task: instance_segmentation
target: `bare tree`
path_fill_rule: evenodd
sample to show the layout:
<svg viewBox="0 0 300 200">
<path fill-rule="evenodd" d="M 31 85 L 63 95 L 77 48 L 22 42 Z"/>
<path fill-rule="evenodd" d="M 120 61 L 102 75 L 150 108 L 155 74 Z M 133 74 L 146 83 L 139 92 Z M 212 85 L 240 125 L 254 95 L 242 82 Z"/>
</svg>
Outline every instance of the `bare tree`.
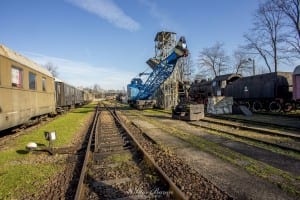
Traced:
<svg viewBox="0 0 300 200">
<path fill-rule="evenodd" d="M 105 92 L 101 87 L 99 84 L 95 84 L 92 86 L 92 90 L 95 95 L 95 98 L 103 98 L 104 96 L 104 92 Z"/>
<path fill-rule="evenodd" d="M 265 63 L 270 73 L 272 70 L 272 66 L 274 66 L 274 71 L 277 72 L 278 66 L 280 60 L 285 59 L 284 54 L 286 47 L 284 47 L 284 43 L 286 35 L 283 31 L 284 27 L 283 14 L 282 12 L 277 12 L 276 6 L 272 2 L 272 0 L 269 0 L 264 3 L 260 4 L 258 10 L 256 11 L 255 18 L 253 25 L 253 30 L 252 28 L 251 33 L 244 36 L 247 42 L 246 48 L 253 50 L 258 53 Z"/>
<path fill-rule="evenodd" d="M 181 67 L 180 72 L 180 73 L 182 76 L 181 80 L 184 81 L 191 81 L 191 78 L 192 76 L 195 72 L 194 65 L 191 54 L 189 52 L 189 56 L 185 57 L 180 59 L 179 64 L 178 66 Z"/>
<path fill-rule="evenodd" d="M 270 72 L 264 67 L 260 66 L 256 66 L 256 74 L 264 74 Z"/>
<path fill-rule="evenodd" d="M 300 51 L 300 0 L 271 0 L 273 4 L 277 7 L 277 12 L 283 13 L 285 18 L 287 22 L 287 26 L 291 29 L 291 33 L 288 41 L 287 41 L 292 48 L 292 51 L 296 52 L 299 57 Z"/>
<path fill-rule="evenodd" d="M 50 71 L 51 74 L 55 77 L 59 76 L 58 75 L 57 68 L 59 67 L 55 66 L 54 65 L 52 62 L 48 62 L 44 65 L 43 66 L 43 67 Z"/>
<path fill-rule="evenodd" d="M 205 48 L 200 52 L 198 62 L 199 70 L 202 74 L 207 76 L 211 75 L 214 77 L 222 74 L 228 70 L 228 66 L 227 65 L 229 61 L 229 56 L 226 55 L 224 50 L 223 47 L 223 43 L 217 42 L 217 43 L 212 46 L 213 47 Z"/>
<path fill-rule="evenodd" d="M 103 92 L 103 90 L 99 84 L 94 84 L 93 87 L 93 91 L 97 93 L 99 93 Z"/>
<path fill-rule="evenodd" d="M 239 74 L 246 75 L 250 75 L 252 72 L 253 70 L 253 76 L 255 73 L 255 63 L 254 59 L 249 57 L 242 49 L 238 49 L 234 52 L 233 57 L 233 67 L 234 73 Z"/>
</svg>

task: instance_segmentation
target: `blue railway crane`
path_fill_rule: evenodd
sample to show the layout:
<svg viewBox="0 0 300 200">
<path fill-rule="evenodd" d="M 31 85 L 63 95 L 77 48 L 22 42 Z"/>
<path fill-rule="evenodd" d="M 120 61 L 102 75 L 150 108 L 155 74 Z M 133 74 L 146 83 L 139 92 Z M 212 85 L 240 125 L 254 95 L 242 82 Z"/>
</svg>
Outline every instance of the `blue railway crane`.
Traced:
<svg viewBox="0 0 300 200">
<path fill-rule="evenodd" d="M 176 45 L 169 55 L 163 61 L 152 60 L 152 65 L 153 70 L 144 84 L 140 78 L 133 78 L 131 82 L 127 87 L 128 95 L 128 101 L 131 106 L 140 109 L 151 108 L 155 104 L 155 100 L 151 99 L 151 98 L 154 93 L 164 81 L 168 79 L 172 73 L 174 69 L 179 58 L 184 57 L 188 55 L 188 51 L 185 39 L 184 37 L 181 37 Z"/>
</svg>

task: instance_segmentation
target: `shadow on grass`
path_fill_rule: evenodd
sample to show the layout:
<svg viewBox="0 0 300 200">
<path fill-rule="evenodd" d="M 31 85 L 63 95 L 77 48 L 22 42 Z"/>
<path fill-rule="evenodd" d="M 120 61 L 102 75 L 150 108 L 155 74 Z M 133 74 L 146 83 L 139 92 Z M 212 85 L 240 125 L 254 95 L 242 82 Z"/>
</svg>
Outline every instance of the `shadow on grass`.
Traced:
<svg viewBox="0 0 300 200">
<path fill-rule="evenodd" d="M 152 118 L 165 119 L 172 119 L 172 118 L 171 114 L 170 116 L 166 116 L 152 115 L 146 115 L 147 117 Z"/>
<path fill-rule="evenodd" d="M 23 150 L 17 150 L 16 153 L 21 154 L 28 154 L 29 152 L 33 152 L 25 149 L 21 149 Z M 46 145 L 41 143 L 37 143 L 37 148 L 38 146 L 37 150 L 32 150 L 35 151 L 39 151 L 40 149 L 38 148 L 42 147 L 46 147 Z"/>
<path fill-rule="evenodd" d="M 19 154 L 28 154 L 30 152 L 26 150 L 17 150 L 16 152 Z"/>
<path fill-rule="evenodd" d="M 94 109 L 89 109 L 91 110 L 75 110 L 70 113 L 73 113 L 86 114 L 87 113 L 94 112 Z"/>
<path fill-rule="evenodd" d="M 122 107 L 117 107 L 117 110 L 136 110 L 136 109 L 129 106 L 126 106 Z M 112 106 L 107 106 L 108 109 L 113 109 L 116 107 Z M 101 107 L 100 106 L 100 108 L 101 108 Z"/>
</svg>

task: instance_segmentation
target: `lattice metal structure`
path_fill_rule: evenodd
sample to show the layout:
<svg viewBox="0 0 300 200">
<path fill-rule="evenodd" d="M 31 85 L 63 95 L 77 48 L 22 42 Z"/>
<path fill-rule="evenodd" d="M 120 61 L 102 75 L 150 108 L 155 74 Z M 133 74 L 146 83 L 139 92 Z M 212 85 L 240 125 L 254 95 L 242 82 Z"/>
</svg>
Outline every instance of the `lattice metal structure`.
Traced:
<svg viewBox="0 0 300 200">
<path fill-rule="evenodd" d="M 179 100 L 178 98 L 179 94 L 178 95 L 179 87 L 179 83 L 182 82 L 184 77 L 183 72 L 183 65 L 182 59 L 185 59 L 181 57 L 172 73 L 172 74 L 156 91 L 153 96 L 156 100 L 156 106 L 163 109 L 169 109 L 177 105 Z M 176 43 L 176 33 L 172 32 L 159 32 L 156 34 L 155 41 L 155 60 L 162 60 L 166 58 L 170 53 L 173 48 L 175 47 Z"/>
<path fill-rule="evenodd" d="M 176 44 L 176 33 L 172 32 L 166 32 L 162 31 L 157 33 L 154 40 L 155 44 L 155 58 L 159 60 L 164 60 L 169 54 Z"/>
<path fill-rule="evenodd" d="M 157 65 L 144 84 L 140 89 L 138 95 L 137 94 L 136 99 L 140 99 L 142 100 L 150 98 L 157 88 L 171 75 L 175 68 L 177 61 L 182 55 L 179 54 L 174 51 L 172 53 L 161 62 Z"/>
<path fill-rule="evenodd" d="M 141 78 L 136 78 L 132 79 L 131 83 L 127 85 L 128 97 L 128 101 L 130 105 L 139 109 L 143 109 L 153 107 L 154 103 L 159 102 L 158 106 L 162 108 L 168 108 L 177 104 L 178 89 L 177 78 L 182 76 L 178 76 L 177 63 L 182 57 L 186 57 L 188 54 L 188 50 L 186 47 L 186 42 L 184 37 L 181 37 L 177 43 L 175 39 L 175 44 L 171 46 L 169 42 L 163 41 L 157 41 L 157 46 L 161 52 L 158 56 L 150 59 L 147 62 L 153 70 L 149 75 L 148 79 L 147 79 L 143 85 Z M 169 49 L 170 47 L 174 47 L 168 52 L 162 52 L 162 49 Z M 167 47 L 165 48 L 161 45 L 167 44 Z M 166 57 L 160 56 L 164 54 L 167 55 Z M 158 34 L 165 34 L 165 32 L 161 32 Z M 164 40 L 164 37 L 159 38 Z M 169 39 L 173 37 L 167 37 Z M 155 90 L 156 92 L 157 95 L 155 95 Z M 173 76 L 170 78 L 168 77 Z"/>
</svg>

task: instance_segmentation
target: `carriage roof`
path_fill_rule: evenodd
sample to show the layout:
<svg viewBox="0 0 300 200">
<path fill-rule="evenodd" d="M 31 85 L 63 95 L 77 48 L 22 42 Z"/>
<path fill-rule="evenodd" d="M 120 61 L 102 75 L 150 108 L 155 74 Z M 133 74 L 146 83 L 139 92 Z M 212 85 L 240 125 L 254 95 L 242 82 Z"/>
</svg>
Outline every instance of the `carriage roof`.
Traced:
<svg viewBox="0 0 300 200">
<path fill-rule="evenodd" d="M 48 76 L 53 77 L 53 76 L 47 69 L 42 67 L 36 63 L 31 60 L 27 58 L 22 55 L 19 54 L 5 46 L 0 44 L 0 55 L 6 57 L 10 59 L 26 66 L 34 70 L 42 73 Z"/>
</svg>

